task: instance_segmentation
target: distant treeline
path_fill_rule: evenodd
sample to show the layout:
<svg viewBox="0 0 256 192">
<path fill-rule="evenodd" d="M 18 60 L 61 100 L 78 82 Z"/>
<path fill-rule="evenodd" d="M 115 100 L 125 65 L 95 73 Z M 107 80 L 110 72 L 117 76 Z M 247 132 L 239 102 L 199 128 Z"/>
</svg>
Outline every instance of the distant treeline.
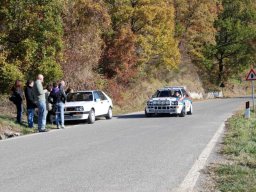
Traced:
<svg viewBox="0 0 256 192">
<path fill-rule="evenodd" d="M 256 0 L 0 0 L 0 92 L 8 92 L 15 79 L 27 80 L 35 78 L 36 74 L 41 73 L 45 76 L 46 83 L 59 79 L 64 78 L 70 87 L 75 89 L 92 88 L 104 89 L 108 87 L 110 94 L 118 96 L 121 91 L 128 88 L 143 80 L 159 77 L 164 79 L 170 70 L 178 70 L 181 62 L 181 50 L 185 50 L 198 67 L 201 77 L 210 84 L 217 85 L 239 74 L 242 70 L 255 63 L 256 29 Z"/>
</svg>

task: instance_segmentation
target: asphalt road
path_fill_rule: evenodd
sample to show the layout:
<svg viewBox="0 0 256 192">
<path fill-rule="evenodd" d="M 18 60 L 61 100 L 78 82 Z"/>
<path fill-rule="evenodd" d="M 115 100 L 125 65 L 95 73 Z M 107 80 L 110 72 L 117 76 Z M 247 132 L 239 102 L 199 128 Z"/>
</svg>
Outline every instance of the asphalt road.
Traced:
<svg viewBox="0 0 256 192">
<path fill-rule="evenodd" d="M 0 142 L 0 191 L 3 192 L 165 192 L 170 191 L 179 186 L 198 157 L 219 127 L 245 100 L 243 99 L 220 99 L 194 103 L 194 114 L 185 118 L 177 117 L 163 117 L 145 118 L 143 114 L 137 114 L 120 116 L 110 120 L 99 120 L 94 125 L 82 124 L 62 130 L 45 133 L 36 134 L 31 136 L 25 136 Z"/>
</svg>

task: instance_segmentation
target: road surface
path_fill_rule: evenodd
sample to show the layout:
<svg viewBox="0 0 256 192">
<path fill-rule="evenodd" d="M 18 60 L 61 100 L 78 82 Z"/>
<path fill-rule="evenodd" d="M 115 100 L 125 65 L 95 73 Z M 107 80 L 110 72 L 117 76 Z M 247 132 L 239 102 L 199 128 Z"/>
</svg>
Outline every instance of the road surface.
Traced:
<svg viewBox="0 0 256 192">
<path fill-rule="evenodd" d="M 220 99 L 194 103 L 194 113 L 192 116 L 180 117 L 161 117 L 145 118 L 143 113 L 134 114 L 115 117 L 111 120 L 102 120 L 96 121 L 94 125 L 84 124 L 80 124 L 63 130 L 53 131 L 46 133 L 35 134 L 30 136 L 24 136 L 14 139 L 0 141 L 0 191 L 3 192 L 166 192 L 171 191 L 179 186 L 201 153 L 222 123 L 240 106 L 244 103 L 245 99 Z"/>
</svg>

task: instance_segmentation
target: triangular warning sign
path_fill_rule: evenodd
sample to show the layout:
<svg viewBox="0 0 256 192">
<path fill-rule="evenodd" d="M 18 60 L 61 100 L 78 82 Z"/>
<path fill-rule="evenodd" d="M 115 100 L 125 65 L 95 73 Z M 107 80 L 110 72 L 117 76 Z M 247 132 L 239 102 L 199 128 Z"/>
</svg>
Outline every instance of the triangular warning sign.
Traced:
<svg viewBox="0 0 256 192">
<path fill-rule="evenodd" d="M 247 81 L 254 80 L 256 80 L 256 71 L 255 73 L 254 69 L 251 69 L 246 78 Z"/>
</svg>

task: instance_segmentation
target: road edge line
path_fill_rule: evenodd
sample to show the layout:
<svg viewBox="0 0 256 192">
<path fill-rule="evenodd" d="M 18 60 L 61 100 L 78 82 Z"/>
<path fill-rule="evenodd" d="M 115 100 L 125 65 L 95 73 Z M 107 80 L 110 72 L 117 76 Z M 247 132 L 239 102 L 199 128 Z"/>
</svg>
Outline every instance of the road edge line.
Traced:
<svg viewBox="0 0 256 192">
<path fill-rule="evenodd" d="M 218 142 L 220 137 L 224 131 L 225 125 L 225 123 L 222 123 L 210 141 L 204 149 L 198 158 L 195 162 L 183 181 L 179 186 L 177 190 L 174 191 L 181 192 L 192 192 L 200 175 L 200 170 L 202 170 L 205 166 L 207 164 L 207 160 Z"/>
</svg>

